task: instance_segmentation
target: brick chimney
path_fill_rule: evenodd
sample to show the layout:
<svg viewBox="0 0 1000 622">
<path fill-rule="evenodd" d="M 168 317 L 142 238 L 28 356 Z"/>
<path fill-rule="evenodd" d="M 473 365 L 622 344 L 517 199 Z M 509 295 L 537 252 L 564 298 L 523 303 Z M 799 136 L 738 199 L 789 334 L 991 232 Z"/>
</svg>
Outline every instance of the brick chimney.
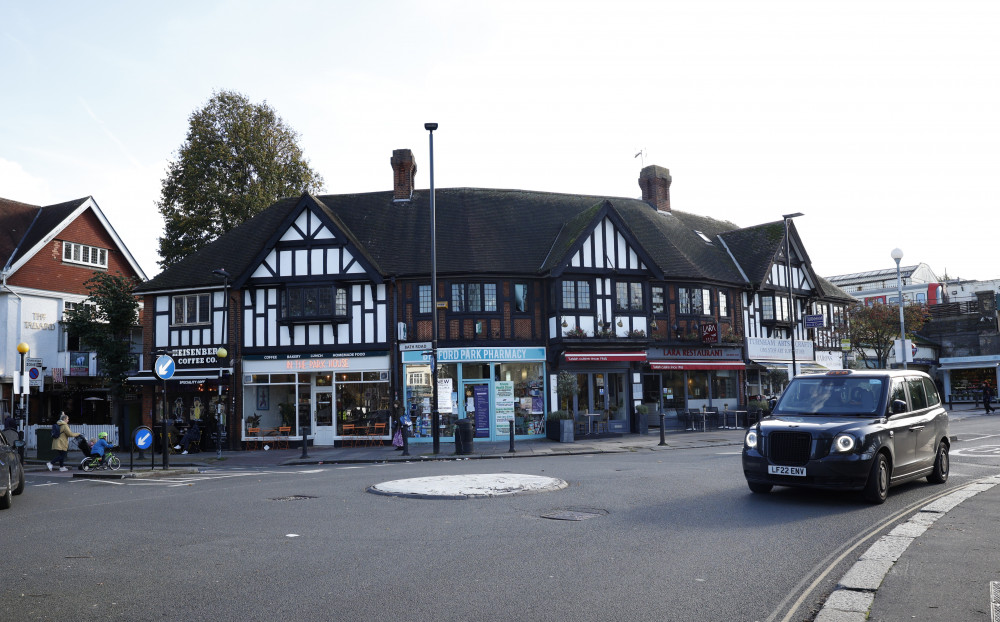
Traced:
<svg viewBox="0 0 1000 622">
<path fill-rule="evenodd" d="M 659 211 L 669 213 L 671 212 L 669 191 L 671 180 L 669 169 L 654 165 L 644 167 L 641 171 L 638 182 L 642 192 L 642 200 L 646 202 Z"/>
<path fill-rule="evenodd" d="M 414 180 L 417 168 L 413 155 L 410 149 L 398 149 L 393 151 L 392 157 L 390 161 L 393 170 L 394 190 L 393 201 L 409 201 L 412 197 L 414 189 Z"/>
</svg>

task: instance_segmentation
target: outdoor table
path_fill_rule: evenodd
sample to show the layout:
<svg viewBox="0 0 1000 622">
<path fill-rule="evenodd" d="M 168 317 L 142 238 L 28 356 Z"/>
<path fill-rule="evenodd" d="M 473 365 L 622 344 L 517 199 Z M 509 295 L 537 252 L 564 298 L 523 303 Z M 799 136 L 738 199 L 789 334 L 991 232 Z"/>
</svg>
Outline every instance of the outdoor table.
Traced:
<svg viewBox="0 0 1000 622">
<path fill-rule="evenodd" d="M 585 413 L 585 416 L 588 417 L 588 435 L 592 434 L 593 418 L 602 416 L 602 413 Z"/>
</svg>

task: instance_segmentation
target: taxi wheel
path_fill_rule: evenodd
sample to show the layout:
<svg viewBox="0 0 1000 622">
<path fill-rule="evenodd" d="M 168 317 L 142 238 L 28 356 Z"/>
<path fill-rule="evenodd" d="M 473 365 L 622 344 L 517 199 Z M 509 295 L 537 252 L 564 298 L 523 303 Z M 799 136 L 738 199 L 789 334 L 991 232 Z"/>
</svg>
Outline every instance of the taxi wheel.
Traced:
<svg viewBox="0 0 1000 622">
<path fill-rule="evenodd" d="M 946 482 L 949 475 L 949 450 L 948 445 L 944 442 L 940 442 L 932 473 L 926 477 L 930 483 L 937 484 L 942 484 Z"/>
<path fill-rule="evenodd" d="M 754 493 L 759 494 L 764 494 L 768 493 L 772 490 L 773 486 L 772 484 L 761 483 L 757 482 L 752 482 L 748 481 L 748 486 L 750 490 Z"/>
<path fill-rule="evenodd" d="M 871 471 L 864 490 L 864 498 L 871 503 L 880 504 L 886 500 L 889 486 L 889 466 L 888 461 L 883 453 L 878 453 L 873 462 Z"/>
</svg>

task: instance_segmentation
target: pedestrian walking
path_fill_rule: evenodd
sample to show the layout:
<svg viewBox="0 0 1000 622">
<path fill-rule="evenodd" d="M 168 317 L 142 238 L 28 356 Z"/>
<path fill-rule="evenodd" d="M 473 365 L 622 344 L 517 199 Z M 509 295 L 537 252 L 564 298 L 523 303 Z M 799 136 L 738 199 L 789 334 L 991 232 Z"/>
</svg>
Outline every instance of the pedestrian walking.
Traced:
<svg viewBox="0 0 1000 622">
<path fill-rule="evenodd" d="M 57 423 L 59 431 L 59 435 L 53 437 L 51 449 L 58 454 L 54 461 L 59 465 L 59 470 L 63 472 L 70 470 L 64 464 L 67 456 L 69 445 L 69 439 L 80 436 L 79 433 L 72 432 L 68 425 L 69 417 L 63 412 L 61 412 Z M 53 462 L 48 462 L 46 465 L 50 472 L 54 469 Z"/>
<path fill-rule="evenodd" d="M 996 410 L 991 405 L 993 400 L 994 394 L 992 389 L 988 381 L 984 381 L 982 388 L 982 396 L 985 414 L 990 415 Z"/>
</svg>

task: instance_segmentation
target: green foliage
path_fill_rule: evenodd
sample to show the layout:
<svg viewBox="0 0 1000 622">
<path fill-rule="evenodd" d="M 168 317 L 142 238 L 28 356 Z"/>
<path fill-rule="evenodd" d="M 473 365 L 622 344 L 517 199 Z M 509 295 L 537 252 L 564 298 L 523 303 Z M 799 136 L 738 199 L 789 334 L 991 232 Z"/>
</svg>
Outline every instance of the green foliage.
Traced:
<svg viewBox="0 0 1000 622">
<path fill-rule="evenodd" d="M 636 409 L 638 413 L 643 414 L 648 414 L 650 410 L 649 406 L 646 404 L 640 404 Z"/>
<path fill-rule="evenodd" d="M 766 412 L 769 410 L 767 402 L 764 400 L 750 400 L 748 404 L 749 410 L 758 410 L 762 412 Z"/>
<path fill-rule="evenodd" d="M 868 362 L 870 367 L 886 369 L 888 356 L 892 350 L 895 339 L 899 338 L 899 305 L 874 304 L 868 307 L 862 303 L 853 303 L 849 311 L 850 323 L 850 338 L 852 347 L 864 361 Z M 904 321 L 907 336 L 911 336 L 920 330 L 927 321 L 929 314 L 925 305 L 913 304 L 904 306 Z"/>
<path fill-rule="evenodd" d="M 117 389 L 123 385 L 133 367 L 130 350 L 130 337 L 133 327 L 138 325 L 138 301 L 132 292 L 138 283 L 136 279 L 119 274 L 114 275 L 96 271 L 85 283 L 90 294 L 84 303 L 66 317 L 67 330 L 78 337 L 95 351 L 105 378 Z"/>
<path fill-rule="evenodd" d="M 244 95 L 230 91 L 221 91 L 214 94 L 204 107 L 191 114 L 187 136 L 162 183 L 161 198 L 157 206 L 165 222 L 164 235 L 159 239 L 160 265 L 164 268 L 170 266 L 256 215 L 281 198 L 322 190 L 323 178 L 311 169 L 296 142 L 298 137 L 267 104 L 253 104 Z"/>
<path fill-rule="evenodd" d="M 568 411 L 562 410 L 556 410 L 548 413 L 547 420 L 551 421 L 564 420 L 572 419 L 572 415 Z"/>
</svg>

